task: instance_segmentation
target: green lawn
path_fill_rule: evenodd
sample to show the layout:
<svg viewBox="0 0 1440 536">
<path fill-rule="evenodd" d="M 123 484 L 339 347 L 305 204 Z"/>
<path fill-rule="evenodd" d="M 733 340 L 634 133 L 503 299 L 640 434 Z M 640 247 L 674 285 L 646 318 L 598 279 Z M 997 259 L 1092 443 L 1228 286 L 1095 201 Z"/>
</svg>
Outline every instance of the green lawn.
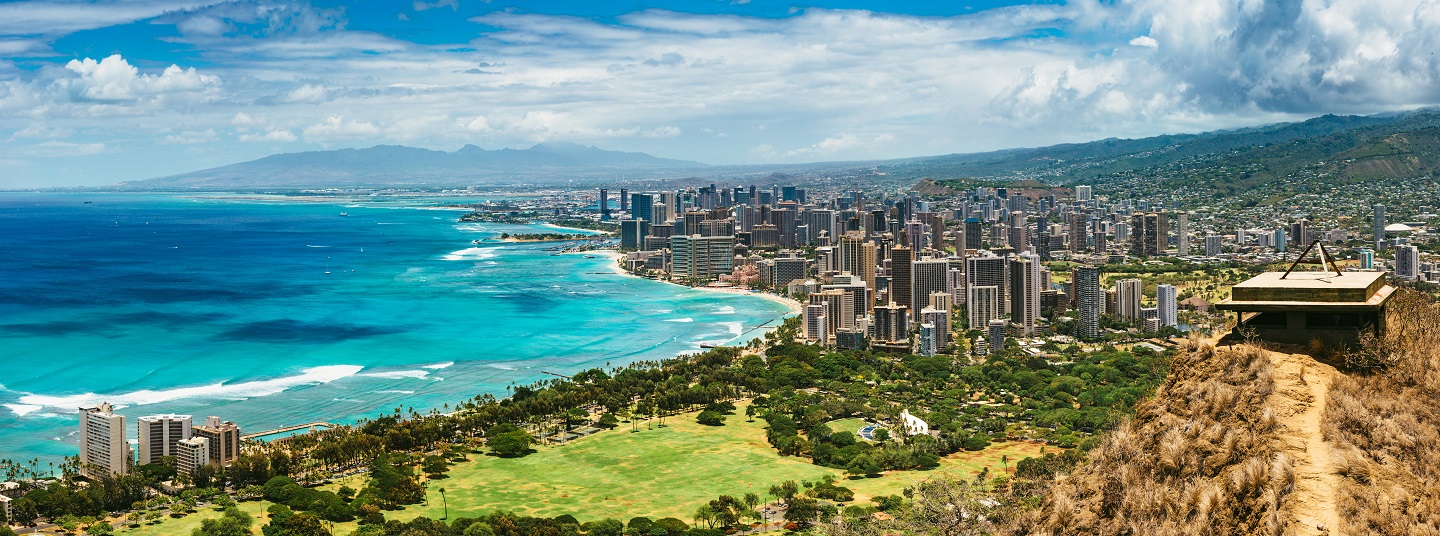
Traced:
<svg viewBox="0 0 1440 536">
<path fill-rule="evenodd" d="M 423 515 L 437 520 L 445 515 L 438 488 L 446 488 L 450 518 L 483 515 L 497 510 L 551 517 L 569 513 L 583 522 L 609 517 L 625 520 L 642 515 L 654 518 L 673 516 L 688 522 L 699 505 L 722 494 L 738 496 L 754 491 L 768 502 L 767 488 L 784 480 L 817 481 L 828 473 L 856 492 L 856 504 L 868 504 L 870 496 L 898 494 L 906 487 L 942 472 L 971 477 L 987 465 L 995 476 L 1001 473 L 1001 456 L 1008 456 L 1011 472 L 1019 458 L 1038 455 L 1041 446 L 1030 443 L 1002 443 L 980 452 L 962 452 L 943 459 L 940 468 L 923 472 L 896 472 L 873 478 L 847 479 L 842 471 L 813 465 L 807 459 L 780 456 L 766 443 L 763 421 L 745 422 L 743 402 L 722 428 L 697 425 L 693 412 L 668 418 L 666 427 L 630 432 L 629 424 L 557 447 L 540 447 L 537 453 L 513 460 L 477 455 L 452 467 L 448 478 L 428 482 L 428 503 L 385 514 L 388 519 L 406 520 Z M 183 519 L 124 532 L 136 536 L 186 535 L 203 520 L 221 515 L 206 508 Z M 859 428 L 859 419 L 848 419 L 829 424 L 836 430 Z M 355 528 L 354 522 L 335 525 L 336 534 L 347 534 Z M 241 506 L 257 518 L 261 503 L 247 502 Z M 364 484 L 357 477 L 347 484 L 357 489 Z"/>
<path fill-rule="evenodd" d="M 197 512 L 180 519 L 164 518 L 163 522 L 155 525 L 142 525 L 134 530 L 117 525 L 117 533 L 129 536 L 188 536 L 194 529 L 199 527 L 204 519 L 217 519 L 223 514 L 208 507 L 197 509 Z M 255 518 L 256 533 L 259 533 L 260 518 L 262 507 L 260 501 L 248 501 L 239 503 L 238 507 Z M 266 506 L 273 503 L 265 503 Z"/>
</svg>

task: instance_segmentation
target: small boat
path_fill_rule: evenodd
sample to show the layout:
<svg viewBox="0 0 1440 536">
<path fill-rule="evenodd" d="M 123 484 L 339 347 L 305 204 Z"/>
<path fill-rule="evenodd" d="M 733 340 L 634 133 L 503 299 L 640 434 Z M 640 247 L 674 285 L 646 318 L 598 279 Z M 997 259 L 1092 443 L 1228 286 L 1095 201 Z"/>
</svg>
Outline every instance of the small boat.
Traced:
<svg viewBox="0 0 1440 536">
<path fill-rule="evenodd" d="M 585 258 L 589 258 L 591 259 L 596 258 L 596 256 L 586 254 L 588 255 L 584 255 Z"/>
<path fill-rule="evenodd" d="M 477 240 L 472 240 L 472 242 L 470 242 L 474 245 L 477 245 L 481 243 L 480 240 L 476 239 Z"/>
<path fill-rule="evenodd" d="M 338 216 L 345 217 L 350 215 L 346 212 L 340 212 Z"/>
</svg>

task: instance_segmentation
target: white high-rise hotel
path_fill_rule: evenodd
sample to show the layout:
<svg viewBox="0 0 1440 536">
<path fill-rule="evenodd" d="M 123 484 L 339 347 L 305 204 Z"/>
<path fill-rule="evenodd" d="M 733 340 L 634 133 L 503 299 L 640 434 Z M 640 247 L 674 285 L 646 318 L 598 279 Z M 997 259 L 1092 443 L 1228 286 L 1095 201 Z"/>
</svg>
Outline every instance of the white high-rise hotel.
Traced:
<svg viewBox="0 0 1440 536">
<path fill-rule="evenodd" d="M 96 407 L 80 409 L 79 436 L 79 456 L 81 465 L 80 472 L 82 476 L 93 479 L 108 475 L 126 473 L 131 456 L 126 436 L 125 420 L 123 416 L 114 414 L 112 404 L 103 403 Z"/>
<path fill-rule="evenodd" d="M 147 465 L 159 462 L 161 457 L 178 455 L 177 444 L 192 437 L 193 418 L 189 415 L 162 414 L 138 417 L 137 423 L 139 446 L 139 466 Z"/>
</svg>

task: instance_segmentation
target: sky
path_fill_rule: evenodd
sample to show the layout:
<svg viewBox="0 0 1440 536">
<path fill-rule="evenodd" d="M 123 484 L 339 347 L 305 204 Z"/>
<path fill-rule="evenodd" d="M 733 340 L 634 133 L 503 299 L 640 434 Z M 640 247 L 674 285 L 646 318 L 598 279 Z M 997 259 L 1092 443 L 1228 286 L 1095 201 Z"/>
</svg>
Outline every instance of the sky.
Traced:
<svg viewBox="0 0 1440 536">
<path fill-rule="evenodd" d="M 490 150 L 559 140 L 715 164 L 785 163 L 909 157 L 1231 128 L 1335 114 L 1367 114 L 1440 104 L 1440 0 L 1293 0 L 865 1 L 677 0 L 673 1 L 359 0 L 126 0 L 102 2 L 48 1 L 0 2 L 0 188 L 102 185 L 192 171 L 281 153 L 394 144 L 453 151 L 469 143 Z"/>
</svg>

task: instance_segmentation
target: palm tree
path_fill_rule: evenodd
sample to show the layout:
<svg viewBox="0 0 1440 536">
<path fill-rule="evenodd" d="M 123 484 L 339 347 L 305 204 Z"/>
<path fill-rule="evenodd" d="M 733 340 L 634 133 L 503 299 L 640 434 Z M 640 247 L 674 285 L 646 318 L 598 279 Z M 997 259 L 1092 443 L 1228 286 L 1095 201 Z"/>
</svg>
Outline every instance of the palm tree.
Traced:
<svg viewBox="0 0 1440 536">
<path fill-rule="evenodd" d="M 1005 474 L 1009 475 L 1008 474 L 1008 455 L 1002 455 L 1002 465 L 1004 469 Z"/>
<path fill-rule="evenodd" d="M 442 496 L 442 503 L 444 510 L 444 516 L 442 519 L 448 520 L 448 501 L 446 497 L 446 491 L 444 487 L 441 487 L 437 489 Z"/>
</svg>

